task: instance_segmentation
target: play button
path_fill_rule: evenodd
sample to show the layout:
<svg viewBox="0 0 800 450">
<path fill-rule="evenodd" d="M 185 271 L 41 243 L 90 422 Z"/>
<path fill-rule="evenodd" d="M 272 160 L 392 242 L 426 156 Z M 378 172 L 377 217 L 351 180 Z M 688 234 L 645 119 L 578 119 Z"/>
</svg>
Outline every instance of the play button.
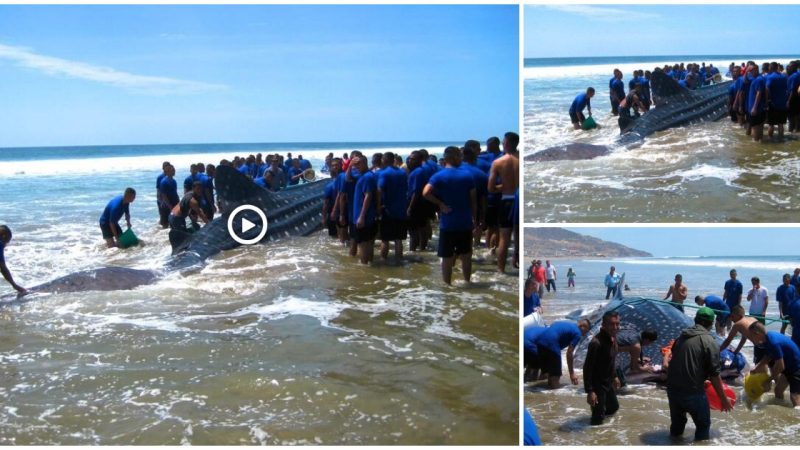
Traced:
<svg viewBox="0 0 800 450">
<path fill-rule="evenodd" d="M 245 233 L 256 226 L 256 225 L 249 220 L 245 218 L 242 218 L 242 233 Z"/>
<path fill-rule="evenodd" d="M 249 204 L 239 206 L 232 211 L 228 217 L 227 224 L 229 235 L 237 242 L 243 245 L 251 245 L 260 242 L 266 234 L 267 230 L 267 217 L 261 209 Z M 260 227 L 260 230 L 256 233 L 247 233 L 253 230 Z M 239 225 L 236 228 L 237 221 Z"/>
</svg>

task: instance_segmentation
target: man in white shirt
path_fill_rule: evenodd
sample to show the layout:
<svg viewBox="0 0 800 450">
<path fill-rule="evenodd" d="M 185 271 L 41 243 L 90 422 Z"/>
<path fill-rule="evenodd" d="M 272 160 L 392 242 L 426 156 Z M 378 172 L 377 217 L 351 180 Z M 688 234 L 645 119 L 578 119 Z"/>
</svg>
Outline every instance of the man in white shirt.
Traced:
<svg viewBox="0 0 800 450">
<path fill-rule="evenodd" d="M 747 301 L 750 302 L 749 315 L 756 316 L 757 320 L 763 324 L 765 324 L 764 316 L 765 316 L 768 304 L 768 291 L 760 285 L 760 279 L 754 276 L 751 280 L 753 287 L 748 293 L 747 297 Z"/>
<path fill-rule="evenodd" d="M 546 285 L 547 291 L 550 292 L 551 286 L 554 293 L 556 292 L 556 284 L 555 282 L 557 278 L 556 268 L 551 264 L 548 259 L 546 262 L 546 281 L 547 279 Z"/>
</svg>

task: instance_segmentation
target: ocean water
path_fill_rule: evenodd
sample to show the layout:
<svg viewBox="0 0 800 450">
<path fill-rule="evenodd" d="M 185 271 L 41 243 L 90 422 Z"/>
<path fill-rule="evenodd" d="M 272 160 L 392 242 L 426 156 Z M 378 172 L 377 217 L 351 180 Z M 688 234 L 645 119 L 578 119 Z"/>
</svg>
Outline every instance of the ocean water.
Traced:
<svg viewBox="0 0 800 450">
<path fill-rule="evenodd" d="M 759 62 L 776 60 L 785 64 L 798 55 L 702 55 L 698 56 L 671 56 L 526 59 L 524 70 L 524 154 L 528 155 L 558 145 L 573 143 L 583 143 L 610 146 L 611 154 L 591 160 L 539 162 L 525 162 L 525 221 L 537 222 L 795 222 L 799 208 L 793 198 L 800 185 L 800 143 L 797 136 L 787 134 L 786 142 L 753 143 L 744 131 L 727 120 L 667 130 L 648 136 L 640 147 L 627 149 L 615 145 L 619 130 L 616 117 L 611 116 L 608 98 L 608 83 L 614 68 L 621 69 L 626 87 L 634 69 L 651 70 L 666 63 L 704 62 L 719 67 L 724 76 L 731 61 L 739 64 L 750 59 Z M 601 128 L 586 132 L 573 130 L 567 112 L 574 97 L 590 86 L 596 87 L 597 93 L 592 101 L 594 117 Z"/>
<path fill-rule="evenodd" d="M 443 444 L 518 443 L 518 391 L 517 272 L 498 276 L 486 251 L 477 251 L 472 286 L 445 287 L 440 281 L 439 261 L 433 252 L 411 254 L 403 264 L 378 262 L 368 269 L 356 263 L 341 246 L 322 233 L 289 239 L 272 244 L 242 247 L 215 255 L 200 271 L 184 274 L 172 273 L 155 284 L 128 291 L 38 295 L 23 303 L 0 306 L 0 444 Z M 153 184 L 163 160 L 170 160 L 178 169 L 178 180 L 186 176 L 191 162 L 212 162 L 256 152 L 302 153 L 318 169 L 325 155 L 361 148 L 367 154 L 388 149 L 405 154 L 422 146 L 439 153 L 445 144 L 430 143 L 384 144 L 201 145 L 63 149 L 0 149 L 0 222 L 11 226 L 15 237 L 6 249 L 6 259 L 18 283 L 28 287 L 80 270 L 112 265 L 148 269 L 160 268 L 171 257 L 166 230 L 159 229 Z M 130 185 L 139 193 L 131 208 L 133 227 L 145 244 L 128 250 L 106 249 L 96 223 L 106 202 Z M 4 281 L 0 286 L 0 297 L 12 292 Z"/>
<path fill-rule="evenodd" d="M 624 296 L 662 299 L 677 273 L 681 273 L 690 293 L 686 304 L 696 305 L 693 300 L 695 295 L 722 294 L 730 269 L 735 268 L 744 287 L 743 302 L 747 310 L 746 294 L 751 287 L 750 278 L 757 275 L 770 295 L 767 316 L 778 317 L 775 291 L 784 273 L 792 273 L 795 267 L 800 267 L 800 256 L 725 257 L 621 258 L 590 258 L 554 260 L 559 276 L 557 293 L 545 294 L 543 301 L 545 319 L 549 322 L 563 319 L 568 313 L 581 309 L 592 310 L 605 304 L 603 278 L 613 264 L 619 273 L 624 273 L 630 289 Z M 589 427 L 590 411 L 583 391 L 581 369 L 575 368 L 581 380 L 579 386 L 567 385 L 551 392 L 528 383 L 524 393 L 524 404 L 535 418 L 544 444 L 573 445 L 670 445 L 690 443 L 695 429 L 690 419 L 683 441 L 674 442 L 668 437 L 669 411 L 665 390 L 652 385 L 634 385 L 623 388 L 618 396 L 622 409 L 610 420 L 600 427 Z M 742 398 L 743 388 L 733 386 L 740 400 L 731 414 L 712 411 L 712 445 L 793 445 L 800 411 L 792 409 L 789 400 L 777 401 L 770 392 L 749 408 Z M 575 288 L 567 288 L 565 274 L 570 266 L 577 274 Z M 748 342 L 742 352 L 752 362 L 752 344 Z M 525 259 L 545 259 L 547 255 L 526 254 Z M 692 317 L 697 309 L 686 307 L 685 312 Z M 772 324 L 767 328 L 778 330 L 779 324 Z M 565 375 L 561 382 L 569 382 Z"/>
</svg>

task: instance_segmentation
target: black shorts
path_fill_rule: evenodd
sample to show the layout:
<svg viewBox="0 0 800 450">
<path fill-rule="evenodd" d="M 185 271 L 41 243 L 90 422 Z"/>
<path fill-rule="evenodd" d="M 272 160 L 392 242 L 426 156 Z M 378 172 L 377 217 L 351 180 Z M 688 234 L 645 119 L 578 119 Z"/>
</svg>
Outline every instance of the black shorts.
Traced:
<svg viewBox="0 0 800 450">
<path fill-rule="evenodd" d="M 448 258 L 472 253 L 472 241 L 473 239 L 471 230 L 461 231 L 450 231 L 440 230 L 437 256 L 444 258 Z"/>
<path fill-rule="evenodd" d="M 619 107 L 620 101 L 610 100 L 612 109 L 612 114 L 616 115 L 617 114 L 619 113 Z"/>
<path fill-rule="evenodd" d="M 327 224 L 328 236 L 334 237 L 338 235 L 338 229 L 337 224 L 333 221 L 328 219 Z"/>
<path fill-rule="evenodd" d="M 406 220 L 402 219 L 394 219 L 385 214 L 384 214 L 381 221 L 379 233 L 381 241 L 392 241 L 403 240 L 407 238 Z"/>
<path fill-rule="evenodd" d="M 408 217 L 407 226 L 409 230 L 415 230 L 424 226 L 428 223 L 428 217 L 427 212 L 425 208 L 429 202 L 422 200 L 418 200 L 415 204 L 411 209 L 409 219 Z"/>
<path fill-rule="evenodd" d="M 539 356 L 539 364 L 542 371 L 547 373 L 549 377 L 558 376 L 559 378 L 562 374 L 562 369 L 561 356 L 560 351 L 557 355 L 550 350 L 545 348 L 539 348 L 538 352 Z"/>
<path fill-rule="evenodd" d="M 583 112 L 574 112 L 570 111 L 569 113 L 571 121 L 574 124 L 582 124 L 584 120 L 585 122 L 585 116 L 581 113 Z"/>
<path fill-rule="evenodd" d="M 789 373 L 786 369 L 783 373 L 789 383 L 789 388 L 790 394 L 795 395 L 800 394 L 800 370 L 798 370 L 793 373 Z"/>
<path fill-rule="evenodd" d="M 770 125 L 781 125 L 786 123 L 787 121 L 788 112 L 784 110 L 782 111 L 770 109 L 767 113 L 767 123 Z"/>
<path fill-rule="evenodd" d="M 523 358 L 524 368 L 532 370 L 541 368 L 540 367 L 538 353 L 539 352 L 535 353 L 526 349 L 524 352 L 524 360 Z"/>
<path fill-rule="evenodd" d="M 498 220 L 499 216 L 500 206 L 496 204 L 488 203 L 486 210 L 486 226 L 489 228 L 495 228 L 499 226 Z"/>
<path fill-rule="evenodd" d="M 377 228 L 377 224 L 373 222 L 374 223 L 369 224 L 365 224 L 364 228 L 359 228 L 355 225 L 352 225 L 353 236 L 355 236 L 356 242 L 359 244 L 367 242 L 374 241 L 376 236 Z"/>
<path fill-rule="evenodd" d="M 791 99 L 789 103 L 789 115 L 793 116 L 800 115 L 800 96 L 797 95 Z"/>
<path fill-rule="evenodd" d="M 748 115 L 748 123 L 751 127 L 754 126 L 759 126 L 764 124 L 765 123 L 766 115 L 764 111 L 760 111 L 756 116 Z"/>
<path fill-rule="evenodd" d="M 729 111 L 730 118 L 732 122 L 737 122 L 738 120 L 738 114 L 735 109 L 732 109 L 732 107 Z"/>
<path fill-rule="evenodd" d="M 109 224 L 106 224 L 100 223 L 100 228 L 102 233 L 103 239 L 113 239 L 114 236 L 112 232 L 111 228 Z M 117 230 L 121 233 L 121 228 L 117 222 L 116 226 Z"/>
<path fill-rule="evenodd" d="M 501 207 L 499 213 L 498 219 L 498 223 L 500 228 L 513 228 L 514 225 L 513 220 L 514 199 L 513 198 L 509 199 L 503 199 L 501 202 Z"/>
</svg>

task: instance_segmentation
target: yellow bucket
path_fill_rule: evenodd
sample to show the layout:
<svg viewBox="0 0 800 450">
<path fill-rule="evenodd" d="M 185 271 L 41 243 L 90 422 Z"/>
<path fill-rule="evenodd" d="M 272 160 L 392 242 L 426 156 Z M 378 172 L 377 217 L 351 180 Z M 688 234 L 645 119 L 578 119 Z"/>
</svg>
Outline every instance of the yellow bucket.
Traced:
<svg viewBox="0 0 800 450">
<path fill-rule="evenodd" d="M 765 391 L 764 386 L 765 382 L 771 377 L 766 373 L 752 373 L 747 375 L 744 382 L 745 392 L 748 398 L 753 401 L 758 401 Z"/>
</svg>

